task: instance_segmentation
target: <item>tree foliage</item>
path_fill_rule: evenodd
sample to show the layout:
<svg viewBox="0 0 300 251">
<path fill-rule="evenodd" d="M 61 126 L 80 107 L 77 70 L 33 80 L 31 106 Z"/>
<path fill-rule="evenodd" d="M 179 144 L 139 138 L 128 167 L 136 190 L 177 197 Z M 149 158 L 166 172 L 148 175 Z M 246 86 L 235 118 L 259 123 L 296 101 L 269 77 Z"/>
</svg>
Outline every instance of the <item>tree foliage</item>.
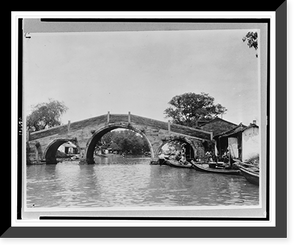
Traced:
<svg viewBox="0 0 300 251">
<path fill-rule="evenodd" d="M 256 51 L 258 48 L 258 33 L 256 32 L 248 32 L 242 39 L 243 42 L 247 42 L 248 47 L 251 48 L 253 47 Z M 256 54 L 256 57 L 258 57 L 258 54 Z"/>
<path fill-rule="evenodd" d="M 27 129 L 29 129 L 33 131 L 37 131 L 57 126 L 61 125 L 61 123 L 60 119 L 62 114 L 66 112 L 68 108 L 65 106 L 63 102 L 55 101 L 57 100 L 52 100 L 50 99 L 48 103 L 40 103 L 33 107 L 33 110 L 31 114 L 27 116 L 26 122 L 27 126 Z"/>
<path fill-rule="evenodd" d="M 210 120 L 214 118 L 219 115 L 223 114 L 228 110 L 220 104 L 214 104 L 214 98 L 203 92 L 199 94 L 193 93 L 187 93 L 173 97 L 169 102 L 171 106 L 164 111 L 167 117 L 172 118 L 172 122 L 178 124 L 189 126 L 195 126 L 198 120 Z"/>
<path fill-rule="evenodd" d="M 102 148 L 103 149 L 112 148 L 116 148 L 123 153 L 137 155 L 139 155 L 150 151 L 150 149 L 147 140 L 144 138 L 139 134 L 131 130 L 116 130 L 118 131 L 113 131 L 109 132 L 103 136 L 97 144 L 96 149 Z"/>
</svg>

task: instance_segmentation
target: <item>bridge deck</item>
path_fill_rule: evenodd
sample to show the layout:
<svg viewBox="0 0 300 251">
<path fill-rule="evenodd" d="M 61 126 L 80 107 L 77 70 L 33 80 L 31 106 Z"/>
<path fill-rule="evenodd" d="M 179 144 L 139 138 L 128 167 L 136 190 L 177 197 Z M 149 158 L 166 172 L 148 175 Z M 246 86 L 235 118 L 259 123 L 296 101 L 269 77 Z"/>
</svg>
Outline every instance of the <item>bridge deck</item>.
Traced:
<svg viewBox="0 0 300 251">
<path fill-rule="evenodd" d="M 201 130 L 185 126 L 174 124 L 170 125 L 171 132 L 177 133 L 198 138 L 209 140 L 211 139 L 211 133 L 206 131 Z M 88 126 L 94 125 L 98 125 L 102 124 L 107 123 L 107 114 L 103 115 L 70 123 L 70 131 L 74 131 L 82 129 Z M 130 115 L 130 119 L 132 124 L 137 124 L 151 127 L 164 130 L 168 130 L 168 123 L 161 121 L 139 116 L 135 115 Z M 31 133 L 30 136 L 30 140 L 34 140 L 45 137 L 55 135 L 64 135 L 68 133 L 68 125 L 63 125 L 61 126 L 55 127 Z M 128 114 L 109 114 L 109 123 L 128 122 Z"/>
</svg>

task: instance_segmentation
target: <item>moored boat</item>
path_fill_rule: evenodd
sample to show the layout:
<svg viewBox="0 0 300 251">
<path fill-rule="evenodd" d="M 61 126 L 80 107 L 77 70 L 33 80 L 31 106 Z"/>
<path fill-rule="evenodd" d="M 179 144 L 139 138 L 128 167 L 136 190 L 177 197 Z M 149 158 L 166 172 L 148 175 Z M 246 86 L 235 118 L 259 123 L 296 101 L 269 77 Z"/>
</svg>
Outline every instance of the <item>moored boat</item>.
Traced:
<svg viewBox="0 0 300 251">
<path fill-rule="evenodd" d="M 253 184 L 258 185 L 259 185 L 259 168 L 257 167 L 248 165 L 246 166 L 241 163 L 235 163 L 235 166 L 238 167 L 241 172 L 241 173 L 246 179 L 248 181 Z"/>
<path fill-rule="evenodd" d="M 176 160 L 171 159 L 167 159 L 165 160 L 166 164 L 168 164 L 170 166 L 180 168 L 192 168 L 192 164 L 188 162 L 187 162 L 183 164 L 183 163 Z"/>
<path fill-rule="evenodd" d="M 225 167 L 225 163 L 223 162 L 208 162 L 209 167 L 212 168 Z"/>
<path fill-rule="evenodd" d="M 229 174 L 238 175 L 240 174 L 240 170 L 233 169 L 219 168 L 213 168 L 209 167 L 209 164 L 198 163 L 194 161 L 191 161 L 192 164 L 195 170 L 200 171 L 215 173 L 224 174 Z"/>
</svg>

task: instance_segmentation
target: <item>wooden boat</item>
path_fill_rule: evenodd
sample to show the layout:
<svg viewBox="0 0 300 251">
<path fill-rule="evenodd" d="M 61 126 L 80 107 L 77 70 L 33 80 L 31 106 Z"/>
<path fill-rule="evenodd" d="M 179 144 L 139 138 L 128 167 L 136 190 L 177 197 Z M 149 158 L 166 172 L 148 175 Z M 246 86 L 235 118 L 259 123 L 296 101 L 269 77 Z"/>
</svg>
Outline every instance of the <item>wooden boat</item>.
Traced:
<svg viewBox="0 0 300 251">
<path fill-rule="evenodd" d="M 208 162 L 209 167 L 212 168 L 225 167 L 225 163 L 223 162 Z"/>
<path fill-rule="evenodd" d="M 229 174 L 238 175 L 240 174 L 240 170 L 231 169 L 219 168 L 212 168 L 207 164 L 198 163 L 194 161 L 191 161 L 195 170 L 200 171 L 215 173 L 224 174 Z"/>
<path fill-rule="evenodd" d="M 166 164 L 168 164 L 170 166 L 178 168 L 192 168 L 192 164 L 188 162 L 187 162 L 184 164 L 176 160 L 171 159 L 167 159 L 165 160 Z"/>
<path fill-rule="evenodd" d="M 237 166 L 241 172 L 241 173 L 246 179 L 248 181 L 253 184 L 258 185 L 259 185 L 259 168 L 252 165 L 246 165 L 246 166 L 241 163 L 235 163 L 235 166 Z"/>
</svg>

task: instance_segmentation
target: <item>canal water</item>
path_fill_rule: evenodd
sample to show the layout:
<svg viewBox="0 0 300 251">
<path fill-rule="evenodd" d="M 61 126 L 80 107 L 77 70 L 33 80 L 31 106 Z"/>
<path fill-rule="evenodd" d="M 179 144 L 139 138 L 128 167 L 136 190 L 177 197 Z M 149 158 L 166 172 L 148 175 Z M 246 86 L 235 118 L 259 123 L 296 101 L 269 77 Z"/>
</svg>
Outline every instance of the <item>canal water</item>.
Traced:
<svg viewBox="0 0 300 251">
<path fill-rule="evenodd" d="M 200 172 L 192 169 L 174 168 L 167 166 L 149 165 L 150 158 L 135 158 L 116 156 L 111 156 L 107 157 L 95 157 L 96 164 L 90 165 L 82 165 L 77 161 L 67 161 L 59 163 L 55 165 L 33 165 L 27 166 L 26 178 L 27 208 L 51 207 L 60 208 L 114 207 L 165 206 L 224 206 L 231 205 L 236 206 L 255 205 L 259 205 L 259 187 L 251 184 L 245 180 L 244 176 L 214 174 L 210 173 Z"/>
</svg>

